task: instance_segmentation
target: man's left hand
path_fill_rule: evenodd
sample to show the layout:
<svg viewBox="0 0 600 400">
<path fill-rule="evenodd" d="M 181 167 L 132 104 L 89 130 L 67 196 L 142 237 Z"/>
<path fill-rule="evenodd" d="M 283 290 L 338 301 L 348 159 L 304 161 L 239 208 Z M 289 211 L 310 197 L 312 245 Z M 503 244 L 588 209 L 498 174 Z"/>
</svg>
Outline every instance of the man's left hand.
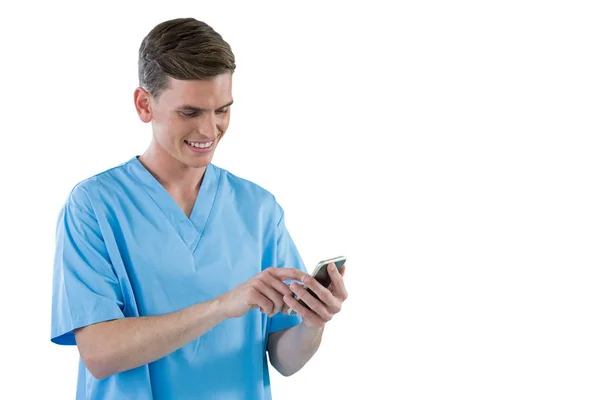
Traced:
<svg viewBox="0 0 600 400">
<path fill-rule="evenodd" d="M 334 263 L 328 265 L 328 273 L 331 279 L 331 284 L 328 289 L 323 286 L 312 277 L 308 276 L 304 277 L 302 281 L 304 286 L 294 281 L 290 286 L 292 292 L 308 306 L 308 308 L 302 305 L 290 295 L 284 295 L 284 302 L 293 310 L 302 317 L 304 325 L 311 328 L 321 328 L 337 314 L 341 311 L 342 303 L 347 299 L 348 295 L 344 284 L 343 277 L 345 270 L 345 265 L 338 271 Z M 315 295 L 311 294 L 306 288 L 310 289 Z"/>
</svg>

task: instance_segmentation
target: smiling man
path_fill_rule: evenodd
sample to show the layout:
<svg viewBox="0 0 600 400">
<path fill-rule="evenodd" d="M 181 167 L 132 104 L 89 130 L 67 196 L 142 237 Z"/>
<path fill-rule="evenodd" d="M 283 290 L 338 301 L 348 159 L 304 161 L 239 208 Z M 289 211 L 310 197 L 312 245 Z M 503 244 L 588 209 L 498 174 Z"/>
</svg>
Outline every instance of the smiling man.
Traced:
<svg viewBox="0 0 600 400">
<path fill-rule="evenodd" d="M 285 225 L 284 211 L 270 192 L 211 163 L 213 155 L 228 128 L 232 103 L 232 76 L 236 65 L 230 46 L 208 25 L 191 18 L 170 20 L 157 25 L 144 39 L 139 50 L 139 86 L 134 92 L 134 103 L 140 120 L 151 125 L 153 137 L 145 153 L 77 184 L 68 197 L 58 219 L 53 286 L 51 341 L 63 345 L 77 345 L 80 355 L 77 399 L 271 399 L 268 358 L 274 368 L 287 377 L 302 368 L 319 347 L 324 327 L 340 309 L 347 295 L 341 271 L 330 265 L 331 284 L 327 289 L 306 274 L 306 269 Z M 306 308 L 293 298 L 294 294 L 304 301 Z M 289 307 L 298 314 L 286 314 Z"/>
</svg>

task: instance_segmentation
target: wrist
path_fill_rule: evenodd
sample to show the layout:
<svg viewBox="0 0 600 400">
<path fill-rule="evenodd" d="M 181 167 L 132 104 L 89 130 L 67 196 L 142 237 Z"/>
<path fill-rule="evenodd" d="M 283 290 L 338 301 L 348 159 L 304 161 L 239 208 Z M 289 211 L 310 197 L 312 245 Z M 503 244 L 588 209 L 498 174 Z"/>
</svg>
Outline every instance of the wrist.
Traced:
<svg viewBox="0 0 600 400">
<path fill-rule="evenodd" d="M 222 296 L 217 296 L 217 297 L 207 302 L 209 309 L 210 314 L 214 317 L 217 322 L 215 323 L 219 323 L 227 319 L 231 318 L 227 311 L 227 306 L 226 308 L 225 302 Z"/>
<path fill-rule="evenodd" d="M 305 320 L 303 320 L 300 325 L 302 330 L 306 332 L 307 333 L 317 334 L 321 334 L 324 330 L 324 326 L 320 327 L 307 324 Z"/>
<path fill-rule="evenodd" d="M 209 330 L 227 318 L 225 315 L 221 301 L 215 298 L 202 303 L 198 303 L 191 307 L 189 316 L 191 319 L 194 331 L 200 336 L 205 332 Z"/>
</svg>

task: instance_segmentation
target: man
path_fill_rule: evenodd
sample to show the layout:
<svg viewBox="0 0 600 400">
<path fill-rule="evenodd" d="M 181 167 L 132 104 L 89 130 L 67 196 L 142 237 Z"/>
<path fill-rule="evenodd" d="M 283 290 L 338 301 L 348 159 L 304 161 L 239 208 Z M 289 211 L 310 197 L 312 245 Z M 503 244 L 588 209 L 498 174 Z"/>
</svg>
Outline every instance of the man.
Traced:
<svg viewBox="0 0 600 400">
<path fill-rule="evenodd" d="M 166 21 L 153 28 L 142 42 L 139 52 L 139 86 L 133 96 L 139 119 L 152 125 L 153 137 L 148 149 L 140 156 L 77 184 L 69 195 L 58 220 L 54 277 L 51 340 L 56 344 L 77 345 L 81 357 L 76 399 L 267 399 L 271 398 L 267 354 L 274 368 L 287 377 L 300 369 L 318 349 L 325 324 L 338 312 L 347 296 L 342 272 L 330 265 L 331 287 L 325 288 L 309 276 L 286 227 L 283 210 L 270 192 L 211 163 L 212 157 L 229 124 L 235 61 L 229 45 L 211 27 L 193 18 Z M 306 308 L 293 298 L 295 294 L 307 304 Z M 303 286 L 310 288 L 317 296 L 312 296 Z M 288 316 L 289 307 L 298 314 Z"/>
</svg>

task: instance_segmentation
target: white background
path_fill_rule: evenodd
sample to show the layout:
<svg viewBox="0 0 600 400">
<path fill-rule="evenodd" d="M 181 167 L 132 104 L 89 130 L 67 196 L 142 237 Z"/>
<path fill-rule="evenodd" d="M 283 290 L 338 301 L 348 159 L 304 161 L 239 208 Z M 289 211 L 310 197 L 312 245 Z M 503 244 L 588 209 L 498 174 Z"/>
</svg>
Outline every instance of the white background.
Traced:
<svg viewBox="0 0 600 400">
<path fill-rule="evenodd" d="M 599 314 L 600 167 L 599 112 L 600 100 L 599 14 L 592 1 L 518 1 L 320 2 L 161 2 L 30 2 L 1 6 L 1 212 L 2 256 L 0 284 L 2 372 L 0 399 L 75 398 L 77 351 L 50 343 L 51 287 L 55 222 L 62 203 L 75 183 L 142 153 L 149 142 L 151 128 L 138 120 L 131 100 L 137 83 L 137 51 L 142 38 L 155 24 L 174 17 L 193 16 L 210 24 L 231 44 L 237 60 L 231 125 L 212 162 L 272 191 L 285 209 L 288 227 L 309 269 L 321 259 L 346 254 L 349 301 L 328 327 L 320 351 L 300 373 L 286 379 L 271 370 L 274 399 L 325 399 L 353 397 L 379 399 L 600 399 L 600 331 Z"/>
</svg>

